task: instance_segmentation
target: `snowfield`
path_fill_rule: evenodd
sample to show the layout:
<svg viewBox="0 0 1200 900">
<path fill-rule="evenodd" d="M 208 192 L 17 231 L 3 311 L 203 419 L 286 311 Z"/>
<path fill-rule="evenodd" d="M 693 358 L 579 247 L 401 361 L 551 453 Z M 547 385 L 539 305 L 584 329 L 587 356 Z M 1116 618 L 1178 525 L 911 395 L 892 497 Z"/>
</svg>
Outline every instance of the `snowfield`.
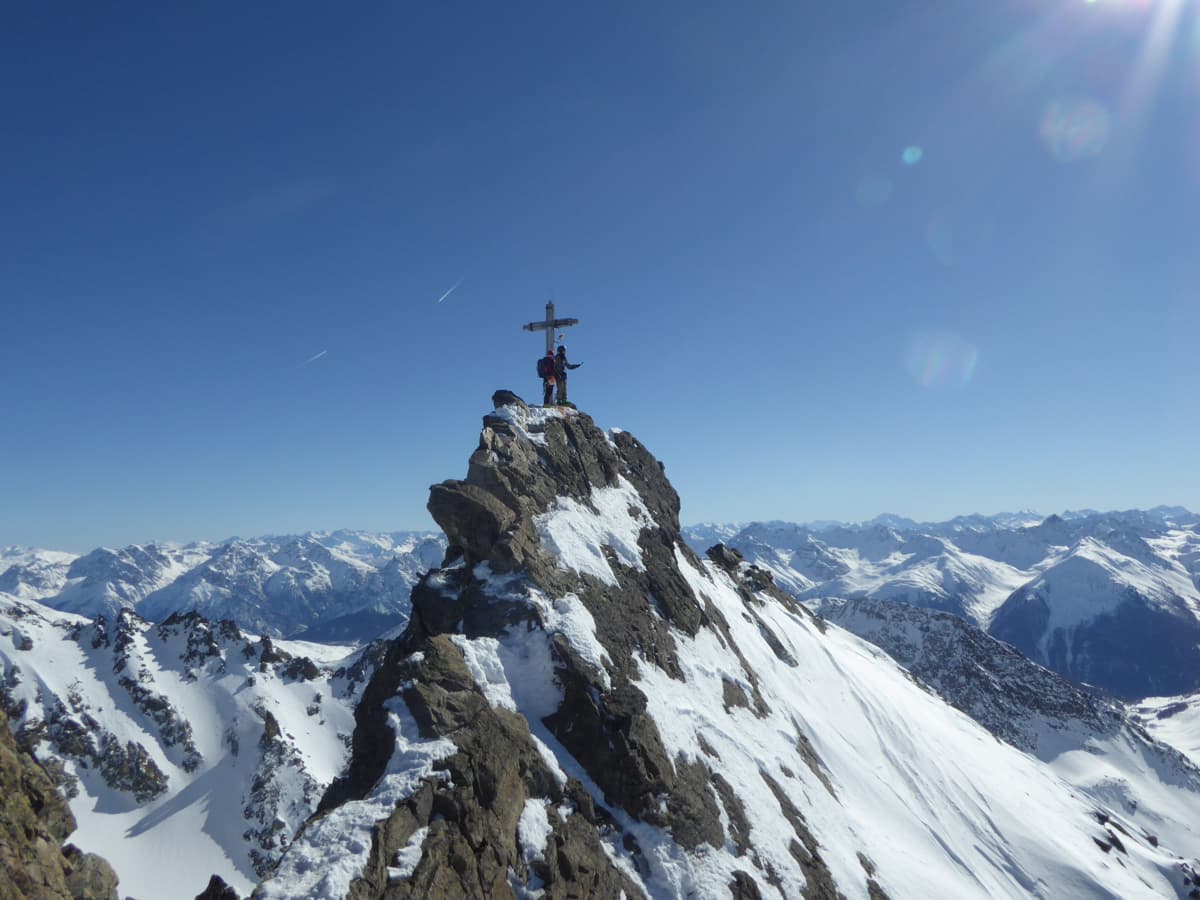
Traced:
<svg viewBox="0 0 1200 900">
<path fill-rule="evenodd" d="M 314 809 L 325 787 L 344 769 L 354 726 L 353 708 L 370 672 L 370 662 L 351 648 L 266 641 L 240 632 L 228 622 L 218 627 L 192 615 L 154 626 L 125 611 L 115 622 L 96 622 L 31 603 L 0 602 L 0 664 L 3 670 L 2 699 L 15 731 L 29 736 L 39 757 L 61 759 L 75 794 L 69 801 L 78 826 L 69 839 L 82 849 L 103 855 L 119 874 L 122 896 L 191 900 L 215 873 L 246 895 Z"/>
</svg>

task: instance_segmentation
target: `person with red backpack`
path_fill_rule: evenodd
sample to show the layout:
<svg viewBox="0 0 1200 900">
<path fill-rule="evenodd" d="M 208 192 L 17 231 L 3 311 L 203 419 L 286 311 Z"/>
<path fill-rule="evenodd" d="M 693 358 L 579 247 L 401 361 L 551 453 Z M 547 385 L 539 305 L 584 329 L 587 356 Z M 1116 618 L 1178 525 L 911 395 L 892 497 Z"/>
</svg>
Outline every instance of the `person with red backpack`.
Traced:
<svg viewBox="0 0 1200 900">
<path fill-rule="evenodd" d="M 543 406 L 550 406 L 555 384 L 555 359 L 552 351 L 547 350 L 545 356 L 537 360 L 537 375 L 543 379 Z"/>
<path fill-rule="evenodd" d="M 568 364 L 565 345 L 560 345 L 557 350 L 557 354 L 554 358 L 554 377 L 557 384 L 557 405 L 568 405 L 567 394 L 567 370 L 579 368 L 583 364 Z"/>
</svg>

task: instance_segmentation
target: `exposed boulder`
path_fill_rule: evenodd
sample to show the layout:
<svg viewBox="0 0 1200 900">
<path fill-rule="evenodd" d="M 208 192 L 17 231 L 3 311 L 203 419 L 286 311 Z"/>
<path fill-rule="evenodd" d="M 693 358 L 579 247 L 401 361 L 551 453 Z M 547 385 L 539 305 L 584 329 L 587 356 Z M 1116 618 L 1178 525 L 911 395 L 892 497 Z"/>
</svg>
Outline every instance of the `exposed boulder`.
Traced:
<svg viewBox="0 0 1200 900">
<path fill-rule="evenodd" d="M 213 875 L 204 891 L 195 898 L 195 900 L 240 900 L 239 894 L 231 887 L 218 875 Z"/>
</svg>

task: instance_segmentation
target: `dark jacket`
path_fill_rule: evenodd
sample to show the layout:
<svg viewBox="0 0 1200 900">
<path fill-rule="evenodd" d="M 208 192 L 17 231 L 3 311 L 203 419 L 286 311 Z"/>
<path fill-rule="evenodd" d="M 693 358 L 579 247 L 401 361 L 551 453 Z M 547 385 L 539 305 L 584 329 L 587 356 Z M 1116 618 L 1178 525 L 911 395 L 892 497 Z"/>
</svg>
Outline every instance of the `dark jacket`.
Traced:
<svg viewBox="0 0 1200 900">
<path fill-rule="evenodd" d="M 567 370 L 577 368 L 582 364 L 569 364 L 564 353 L 555 355 L 555 375 L 557 380 L 565 380 L 567 376 Z"/>
</svg>

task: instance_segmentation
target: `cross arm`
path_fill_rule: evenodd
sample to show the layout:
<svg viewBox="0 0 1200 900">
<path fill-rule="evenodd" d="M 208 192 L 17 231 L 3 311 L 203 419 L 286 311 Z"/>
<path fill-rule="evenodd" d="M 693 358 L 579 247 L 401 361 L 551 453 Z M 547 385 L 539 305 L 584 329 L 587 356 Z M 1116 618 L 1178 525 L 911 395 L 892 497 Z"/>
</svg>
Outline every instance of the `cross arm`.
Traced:
<svg viewBox="0 0 1200 900">
<path fill-rule="evenodd" d="M 527 323 L 523 326 L 523 330 L 531 331 L 545 330 L 549 328 L 567 327 L 577 325 L 579 321 L 577 318 L 566 318 L 562 319 L 556 319 L 550 322 L 543 321 Z"/>
</svg>

